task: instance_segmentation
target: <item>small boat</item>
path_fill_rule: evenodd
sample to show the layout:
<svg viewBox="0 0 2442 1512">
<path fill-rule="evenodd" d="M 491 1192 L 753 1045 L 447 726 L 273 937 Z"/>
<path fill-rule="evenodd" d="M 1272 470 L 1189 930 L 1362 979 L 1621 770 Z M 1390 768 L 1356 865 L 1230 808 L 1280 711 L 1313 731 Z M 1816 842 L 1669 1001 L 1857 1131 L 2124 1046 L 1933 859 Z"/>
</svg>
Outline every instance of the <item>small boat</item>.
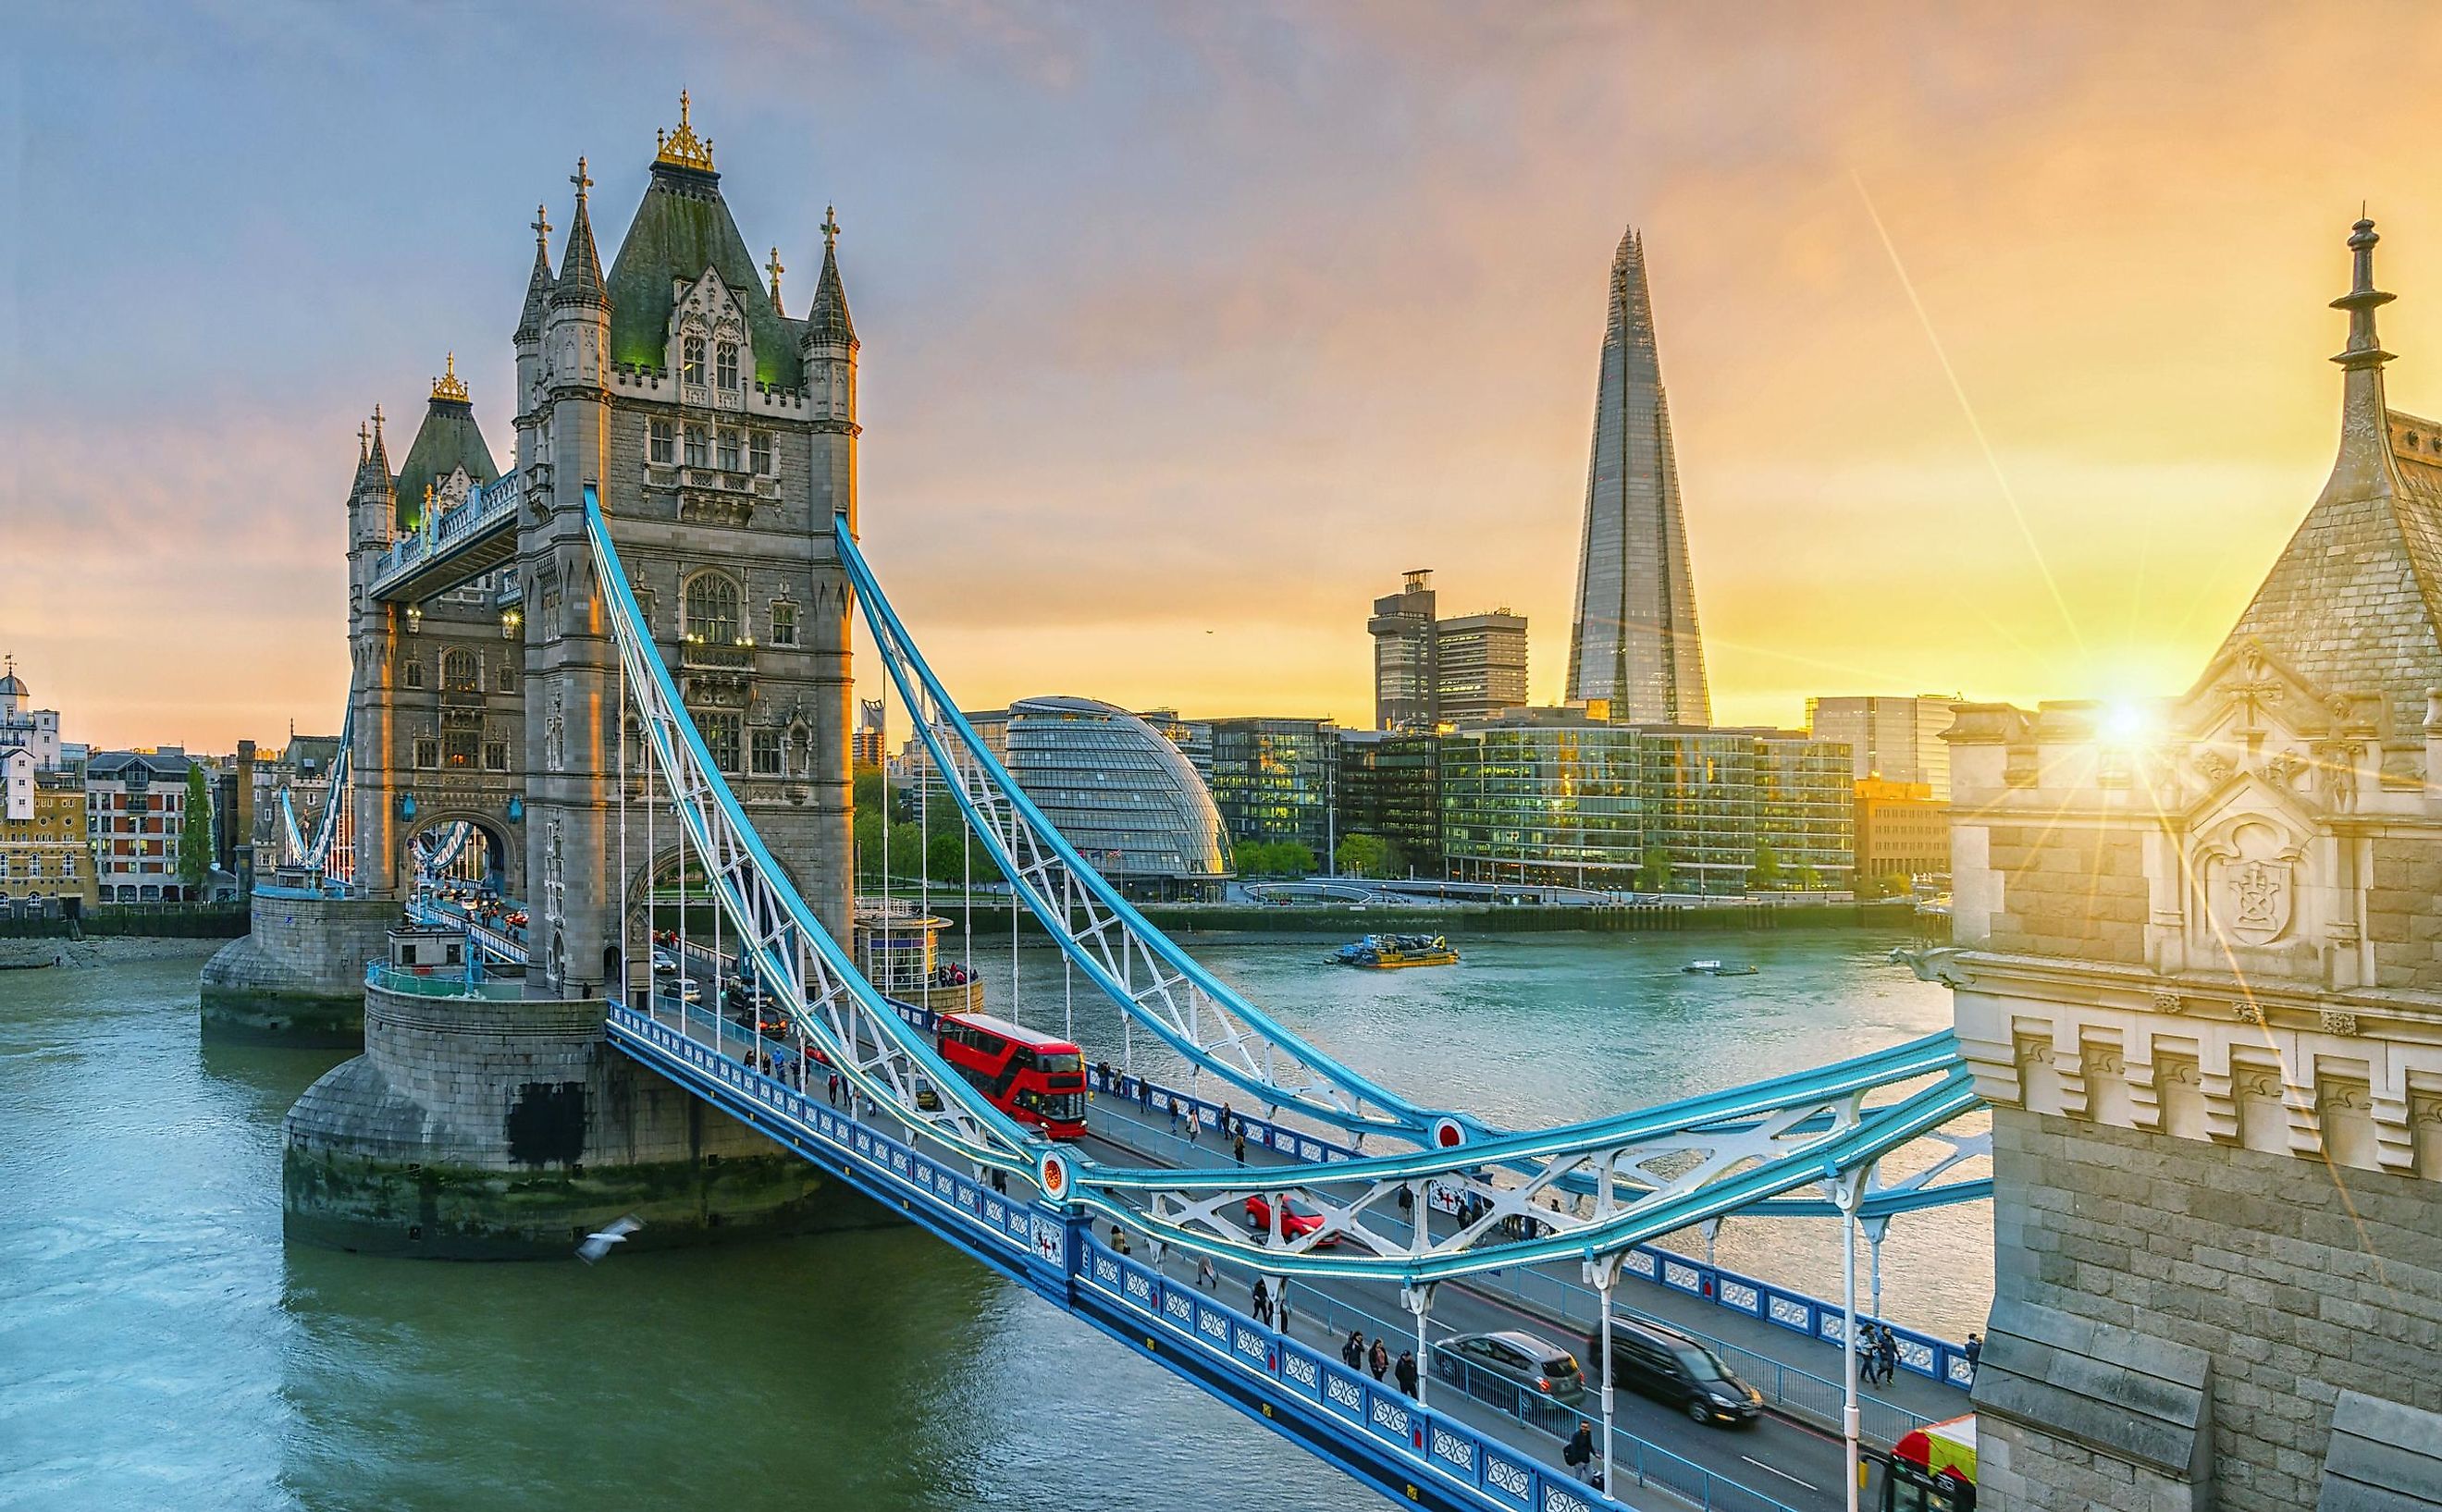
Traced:
<svg viewBox="0 0 2442 1512">
<path fill-rule="evenodd" d="M 1683 974 L 1712 976 L 1740 976 L 1757 975 L 1759 968 L 1749 963 L 1730 963 L 1716 959 L 1704 959 L 1691 962 L 1682 968 Z"/>
<path fill-rule="evenodd" d="M 1408 935 L 1372 935 L 1341 947 L 1324 957 L 1324 963 L 1372 969 L 1390 969 L 1457 964 L 1461 955 L 1442 936 Z"/>
</svg>

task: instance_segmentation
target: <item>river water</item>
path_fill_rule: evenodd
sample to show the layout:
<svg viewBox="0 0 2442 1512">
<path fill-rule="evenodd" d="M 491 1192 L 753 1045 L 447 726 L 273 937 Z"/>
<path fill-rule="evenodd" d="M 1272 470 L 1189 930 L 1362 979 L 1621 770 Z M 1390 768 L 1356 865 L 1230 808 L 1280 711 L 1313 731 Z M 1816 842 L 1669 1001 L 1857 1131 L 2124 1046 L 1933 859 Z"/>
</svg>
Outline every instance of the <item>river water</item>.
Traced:
<svg viewBox="0 0 2442 1512">
<path fill-rule="evenodd" d="M 976 1506 L 1293 1508 L 1366 1503 L 1353 1483 L 914 1230 L 875 1230 L 708 1251 L 624 1254 L 606 1264 L 450 1265 L 288 1249 L 281 1241 L 279 1118 L 335 1055 L 197 1043 L 197 956 L 0 975 L 0 1508 L 853 1507 L 886 1512 Z M 1300 1030 L 1417 1102 L 1461 1103 L 1503 1124 L 1568 1120 L 1794 1070 L 1945 1026 L 1948 995 L 1881 960 L 1892 940 L 1860 935 L 1763 932 L 1467 939 L 1461 967 L 1389 974 L 1322 969 L 1320 941 L 1198 947 L 1198 955 Z M 1900 1221 L 1883 1250 L 1886 1312 L 1953 1338 L 1980 1322 L 1990 1288 L 1990 1218 L 1980 1203 Z M 1837 1234 L 1829 1223 L 1730 1223 L 1719 1239 L 1722 1262 L 1824 1292 L 1837 1287 Z M 1023 949 L 1015 966 L 1025 1019 L 1047 1028 L 1070 1012 L 1057 956 Z M 1091 1059 L 1122 1058 L 1115 1020 L 1077 995 L 1072 1011 Z M 1753 978 L 1689 978 L 1676 967 L 1700 955 L 1757 961 Z M 1005 1005 L 1009 946 L 978 939 L 973 953 Z"/>
</svg>

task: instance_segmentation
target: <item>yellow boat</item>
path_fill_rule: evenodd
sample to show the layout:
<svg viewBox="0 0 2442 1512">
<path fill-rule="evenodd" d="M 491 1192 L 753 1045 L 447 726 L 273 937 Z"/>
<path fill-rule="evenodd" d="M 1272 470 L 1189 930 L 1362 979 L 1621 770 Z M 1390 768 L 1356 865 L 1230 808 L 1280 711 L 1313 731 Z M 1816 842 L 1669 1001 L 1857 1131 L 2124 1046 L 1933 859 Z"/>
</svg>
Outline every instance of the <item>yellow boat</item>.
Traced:
<svg viewBox="0 0 2442 1512">
<path fill-rule="evenodd" d="M 1462 957 L 1443 936 L 1407 935 L 1373 935 L 1340 948 L 1325 958 L 1326 963 L 1353 966 L 1367 969 L 1393 969 L 1457 964 Z"/>
</svg>

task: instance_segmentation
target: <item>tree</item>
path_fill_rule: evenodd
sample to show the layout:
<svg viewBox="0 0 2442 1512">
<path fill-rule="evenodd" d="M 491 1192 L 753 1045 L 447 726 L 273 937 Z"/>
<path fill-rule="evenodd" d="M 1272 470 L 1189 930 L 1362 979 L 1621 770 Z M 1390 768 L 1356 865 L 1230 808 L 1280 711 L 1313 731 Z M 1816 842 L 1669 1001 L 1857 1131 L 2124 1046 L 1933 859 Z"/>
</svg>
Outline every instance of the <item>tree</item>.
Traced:
<svg viewBox="0 0 2442 1512">
<path fill-rule="evenodd" d="M 188 770 L 184 819 L 177 848 L 177 872 L 191 898 L 205 884 L 213 861 L 211 809 L 208 783 L 201 764 L 191 762 Z"/>
<path fill-rule="evenodd" d="M 861 815 L 868 811 L 880 812 L 884 800 L 884 771 L 879 765 L 858 765 L 852 771 L 852 802 L 854 810 Z"/>
<path fill-rule="evenodd" d="M 1317 859 L 1313 850 L 1302 843 L 1286 841 L 1283 842 L 1240 842 L 1235 847 L 1237 868 L 1240 876 L 1267 876 L 1294 877 L 1311 874 L 1316 868 Z"/>
<path fill-rule="evenodd" d="M 1886 896 L 1897 898 L 1910 896 L 1913 892 L 1913 878 L 1906 872 L 1893 872 L 1881 879 L 1882 888 Z"/>
<path fill-rule="evenodd" d="M 1800 865 L 1797 875 L 1797 884 L 1800 889 L 1810 891 L 1820 890 L 1824 884 L 1820 871 L 1812 865 Z"/>
<path fill-rule="evenodd" d="M 1671 872 L 1670 861 L 1667 849 L 1658 844 L 1649 844 L 1644 849 L 1636 878 L 1635 890 L 1651 893 L 1667 892 L 1670 887 Z"/>
<path fill-rule="evenodd" d="M 1783 881 L 1782 867 L 1776 849 L 1768 844 L 1759 844 L 1756 848 L 1748 879 L 1749 890 L 1771 890 L 1779 887 Z"/>
<path fill-rule="evenodd" d="M 1396 848 L 1391 842 L 1378 836 L 1357 832 L 1341 840 L 1335 857 L 1336 870 L 1342 875 L 1379 879 L 1393 877 L 1396 871 Z"/>
</svg>

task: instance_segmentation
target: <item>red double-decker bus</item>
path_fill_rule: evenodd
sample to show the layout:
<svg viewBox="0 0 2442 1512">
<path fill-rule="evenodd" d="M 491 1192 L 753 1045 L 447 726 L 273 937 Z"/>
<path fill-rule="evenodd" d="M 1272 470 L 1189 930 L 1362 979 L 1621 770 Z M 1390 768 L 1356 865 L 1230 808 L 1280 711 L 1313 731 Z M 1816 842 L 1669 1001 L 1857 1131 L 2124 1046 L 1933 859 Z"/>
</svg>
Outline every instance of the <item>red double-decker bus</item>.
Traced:
<svg viewBox="0 0 2442 1512">
<path fill-rule="evenodd" d="M 1083 1055 L 1075 1045 L 1033 1031 L 1011 1022 L 982 1014 L 944 1014 L 938 1022 L 938 1046 L 940 1056 L 993 1103 L 1020 1122 L 1040 1127 L 1054 1139 L 1077 1139 L 1085 1133 L 1085 1097 Z"/>
</svg>

